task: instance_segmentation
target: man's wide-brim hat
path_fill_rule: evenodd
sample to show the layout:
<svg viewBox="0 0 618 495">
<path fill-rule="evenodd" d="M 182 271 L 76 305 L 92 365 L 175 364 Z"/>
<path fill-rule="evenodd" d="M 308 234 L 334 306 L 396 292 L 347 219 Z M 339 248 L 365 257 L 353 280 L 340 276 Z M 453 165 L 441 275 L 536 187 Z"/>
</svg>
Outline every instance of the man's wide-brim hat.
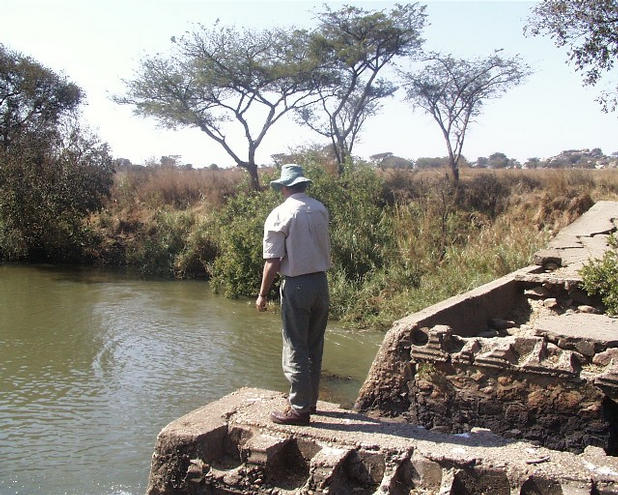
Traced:
<svg viewBox="0 0 618 495">
<path fill-rule="evenodd" d="M 311 183 L 312 181 L 305 176 L 302 167 L 296 164 L 284 164 L 281 168 L 281 175 L 279 179 L 271 181 L 270 183 L 273 188 L 277 190 L 281 189 L 283 186 L 287 187 L 291 187 L 301 183 Z"/>
</svg>

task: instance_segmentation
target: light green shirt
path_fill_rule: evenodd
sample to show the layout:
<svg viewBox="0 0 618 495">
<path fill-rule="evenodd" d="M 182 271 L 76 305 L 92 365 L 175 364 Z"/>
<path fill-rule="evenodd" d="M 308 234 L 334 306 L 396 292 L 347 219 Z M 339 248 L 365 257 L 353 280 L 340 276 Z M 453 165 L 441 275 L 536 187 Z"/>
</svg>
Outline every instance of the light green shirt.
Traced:
<svg viewBox="0 0 618 495">
<path fill-rule="evenodd" d="M 263 244 L 263 259 L 280 258 L 281 262 L 280 273 L 285 276 L 296 276 L 304 274 L 325 271 L 330 268 L 330 244 L 328 228 L 329 222 L 328 211 L 322 203 L 308 196 L 304 193 L 297 193 L 290 196 L 270 213 L 265 222 Z"/>
</svg>

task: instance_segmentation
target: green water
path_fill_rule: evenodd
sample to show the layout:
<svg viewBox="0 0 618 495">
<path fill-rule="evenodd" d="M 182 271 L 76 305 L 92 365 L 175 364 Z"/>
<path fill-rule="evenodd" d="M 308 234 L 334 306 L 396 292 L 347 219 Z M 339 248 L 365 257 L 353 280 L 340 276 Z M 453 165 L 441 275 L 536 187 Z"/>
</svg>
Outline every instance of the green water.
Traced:
<svg viewBox="0 0 618 495">
<path fill-rule="evenodd" d="M 88 495 L 143 494 L 146 488 L 150 459 L 157 434 L 169 421 L 245 385 L 283 391 L 288 388 L 280 368 L 280 326 L 278 314 L 257 312 L 250 301 L 231 301 L 212 294 L 206 282 L 146 281 L 107 271 L 66 269 L 46 266 L 0 265 L 0 494 Z M 350 332 L 329 324 L 325 349 L 322 399 L 349 405 L 353 401 L 381 341 L 382 334 Z"/>
</svg>

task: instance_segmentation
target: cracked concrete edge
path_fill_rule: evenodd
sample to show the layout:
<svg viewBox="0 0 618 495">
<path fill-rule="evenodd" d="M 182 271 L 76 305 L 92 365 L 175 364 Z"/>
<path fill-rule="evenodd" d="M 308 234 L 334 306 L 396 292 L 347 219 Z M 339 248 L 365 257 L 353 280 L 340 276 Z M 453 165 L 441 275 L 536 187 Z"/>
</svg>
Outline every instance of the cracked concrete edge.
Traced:
<svg viewBox="0 0 618 495">
<path fill-rule="evenodd" d="M 480 328 L 484 328 L 490 319 L 508 313 L 514 303 L 523 297 L 520 287 L 520 279 L 528 277 L 539 268 L 534 265 L 530 265 L 464 293 L 453 296 L 396 321 L 387 333 L 373 361 L 366 379 L 359 392 L 355 407 L 364 410 L 375 409 L 378 401 L 382 405 L 387 402 L 394 405 L 393 413 L 407 411 L 407 384 L 410 378 L 409 355 L 413 330 L 418 328 L 431 327 L 437 324 L 447 325 L 458 329 L 458 333 L 463 336 L 476 334 Z M 384 397 L 390 398 L 385 402 Z"/>
<path fill-rule="evenodd" d="M 566 269 L 570 265 L 574 265 L 571 270 L 574 277 L 583 262 L 590 258 L 600 257 L 607 248 L 607 243 L 592 243 L 586 241 L 601 235 L 606 236 L 616 231 L 618 227 L 618 201 L 599 201 L 572 223 L 561 230 L 548 244 L 547 248 L 538 251 L 534 256 L 534 262 L 541 267 L 553 262 Z"/>
<path fill-rule="evenodd" d="M 411 345 L 412 333 L 415 329 L 440 324 L 457 328 L 458 335 L 470 337 L 486 326 L 488 320 L 506 314 L 522 295 L 521 283 L 541 284 L 546 282 L 573 287 L 577 286 L 582 280 L 577 271 L 583 261 L 575 257 L 570 268 L 564 267 L 554 272 L 538 273 L 545 261 L 559 262 L 563 257 L 557 249 L 538 251 L 535 257 L 538 263 L 520 269 L 462 294 L 456 295 L 395 321 L 386 336 L 370 368 L 368 375 L 359 392 L 355 407 L 362 410 L 380 409 L 382 413 L 396 414 L 407 410 L 407 385 L 410 373 L 408 354 Z M 567 244 L 575 237 L 615 230 L 618 216 L 618 201 L 599 201 L 585 213 L 559 233 L 554 242 Z M 384 404 L 388 404 L 392 411 L 384 411 Z M 581 252 L 585 251 L 583 243 L 579 242 Z"/>
<path fill-rule="evenodd" d="M 250 445 L 248 439 L 255 435 L 268 435 L 283 439 L 302 440 L 315 446 L 313 455 L 323 449 L 348 449 L 384 457 L 387 468 L 381 485 L 388 484 L 388 479 L 404 460 L 434 463 L 447 480 L 449 470 L 470 470 L 480 473 L 490 472 L 505 477 L 511 485 L 520 487 L 529 479 L 539 479 L 564 486 L 603 487 L 603 491 L 595 492 L 591 489 L 580 493 L 595 493 L 618 494 L 618 458 L 606 456 L 602 449 L 589 447 L 581 454 L 555 451 L 525 442 L 508 440 L 483 429 L 474 429 L 469 433 L 454 435 L 433 432 L 414 425 L 375 419 L 325 402 L 319 402 L 317 412 L 309 426 L 284 426 L 271 423 L 268 416 L 271 411 L 285 406 L 286 398 L 282 393 L 250 388 L 243 388 L 172 422 L 161 431 L 153 457 L 148 494 L 191 493 L 181 487 L 197 457 L 205 465 L 214 461 L 209 449 L 217 450 L 205 440 L 210 435 L 218 442 L 224 442 L 231 431 L 244 431 L 246 444 Z"/>
</svg>

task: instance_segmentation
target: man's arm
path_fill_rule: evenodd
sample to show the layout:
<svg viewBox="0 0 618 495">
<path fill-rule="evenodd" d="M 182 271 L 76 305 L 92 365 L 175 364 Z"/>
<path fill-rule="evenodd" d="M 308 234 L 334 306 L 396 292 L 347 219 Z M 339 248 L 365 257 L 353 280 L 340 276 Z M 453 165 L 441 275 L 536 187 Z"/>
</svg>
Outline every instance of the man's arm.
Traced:
<svg viewBox="0 0 618 495">
<path fill-rule="evenodd" d="M 256 300 L 256 308 L 260 311 L 265 311 L 267 304 L 267 296 L 269 292 L 276 275 L 279 271 L 281 264 L 281 260 L 278 258 L 273 258 L 265 260 L 263 271 L 261 284 L 259 294 Z"/>
</svg>

